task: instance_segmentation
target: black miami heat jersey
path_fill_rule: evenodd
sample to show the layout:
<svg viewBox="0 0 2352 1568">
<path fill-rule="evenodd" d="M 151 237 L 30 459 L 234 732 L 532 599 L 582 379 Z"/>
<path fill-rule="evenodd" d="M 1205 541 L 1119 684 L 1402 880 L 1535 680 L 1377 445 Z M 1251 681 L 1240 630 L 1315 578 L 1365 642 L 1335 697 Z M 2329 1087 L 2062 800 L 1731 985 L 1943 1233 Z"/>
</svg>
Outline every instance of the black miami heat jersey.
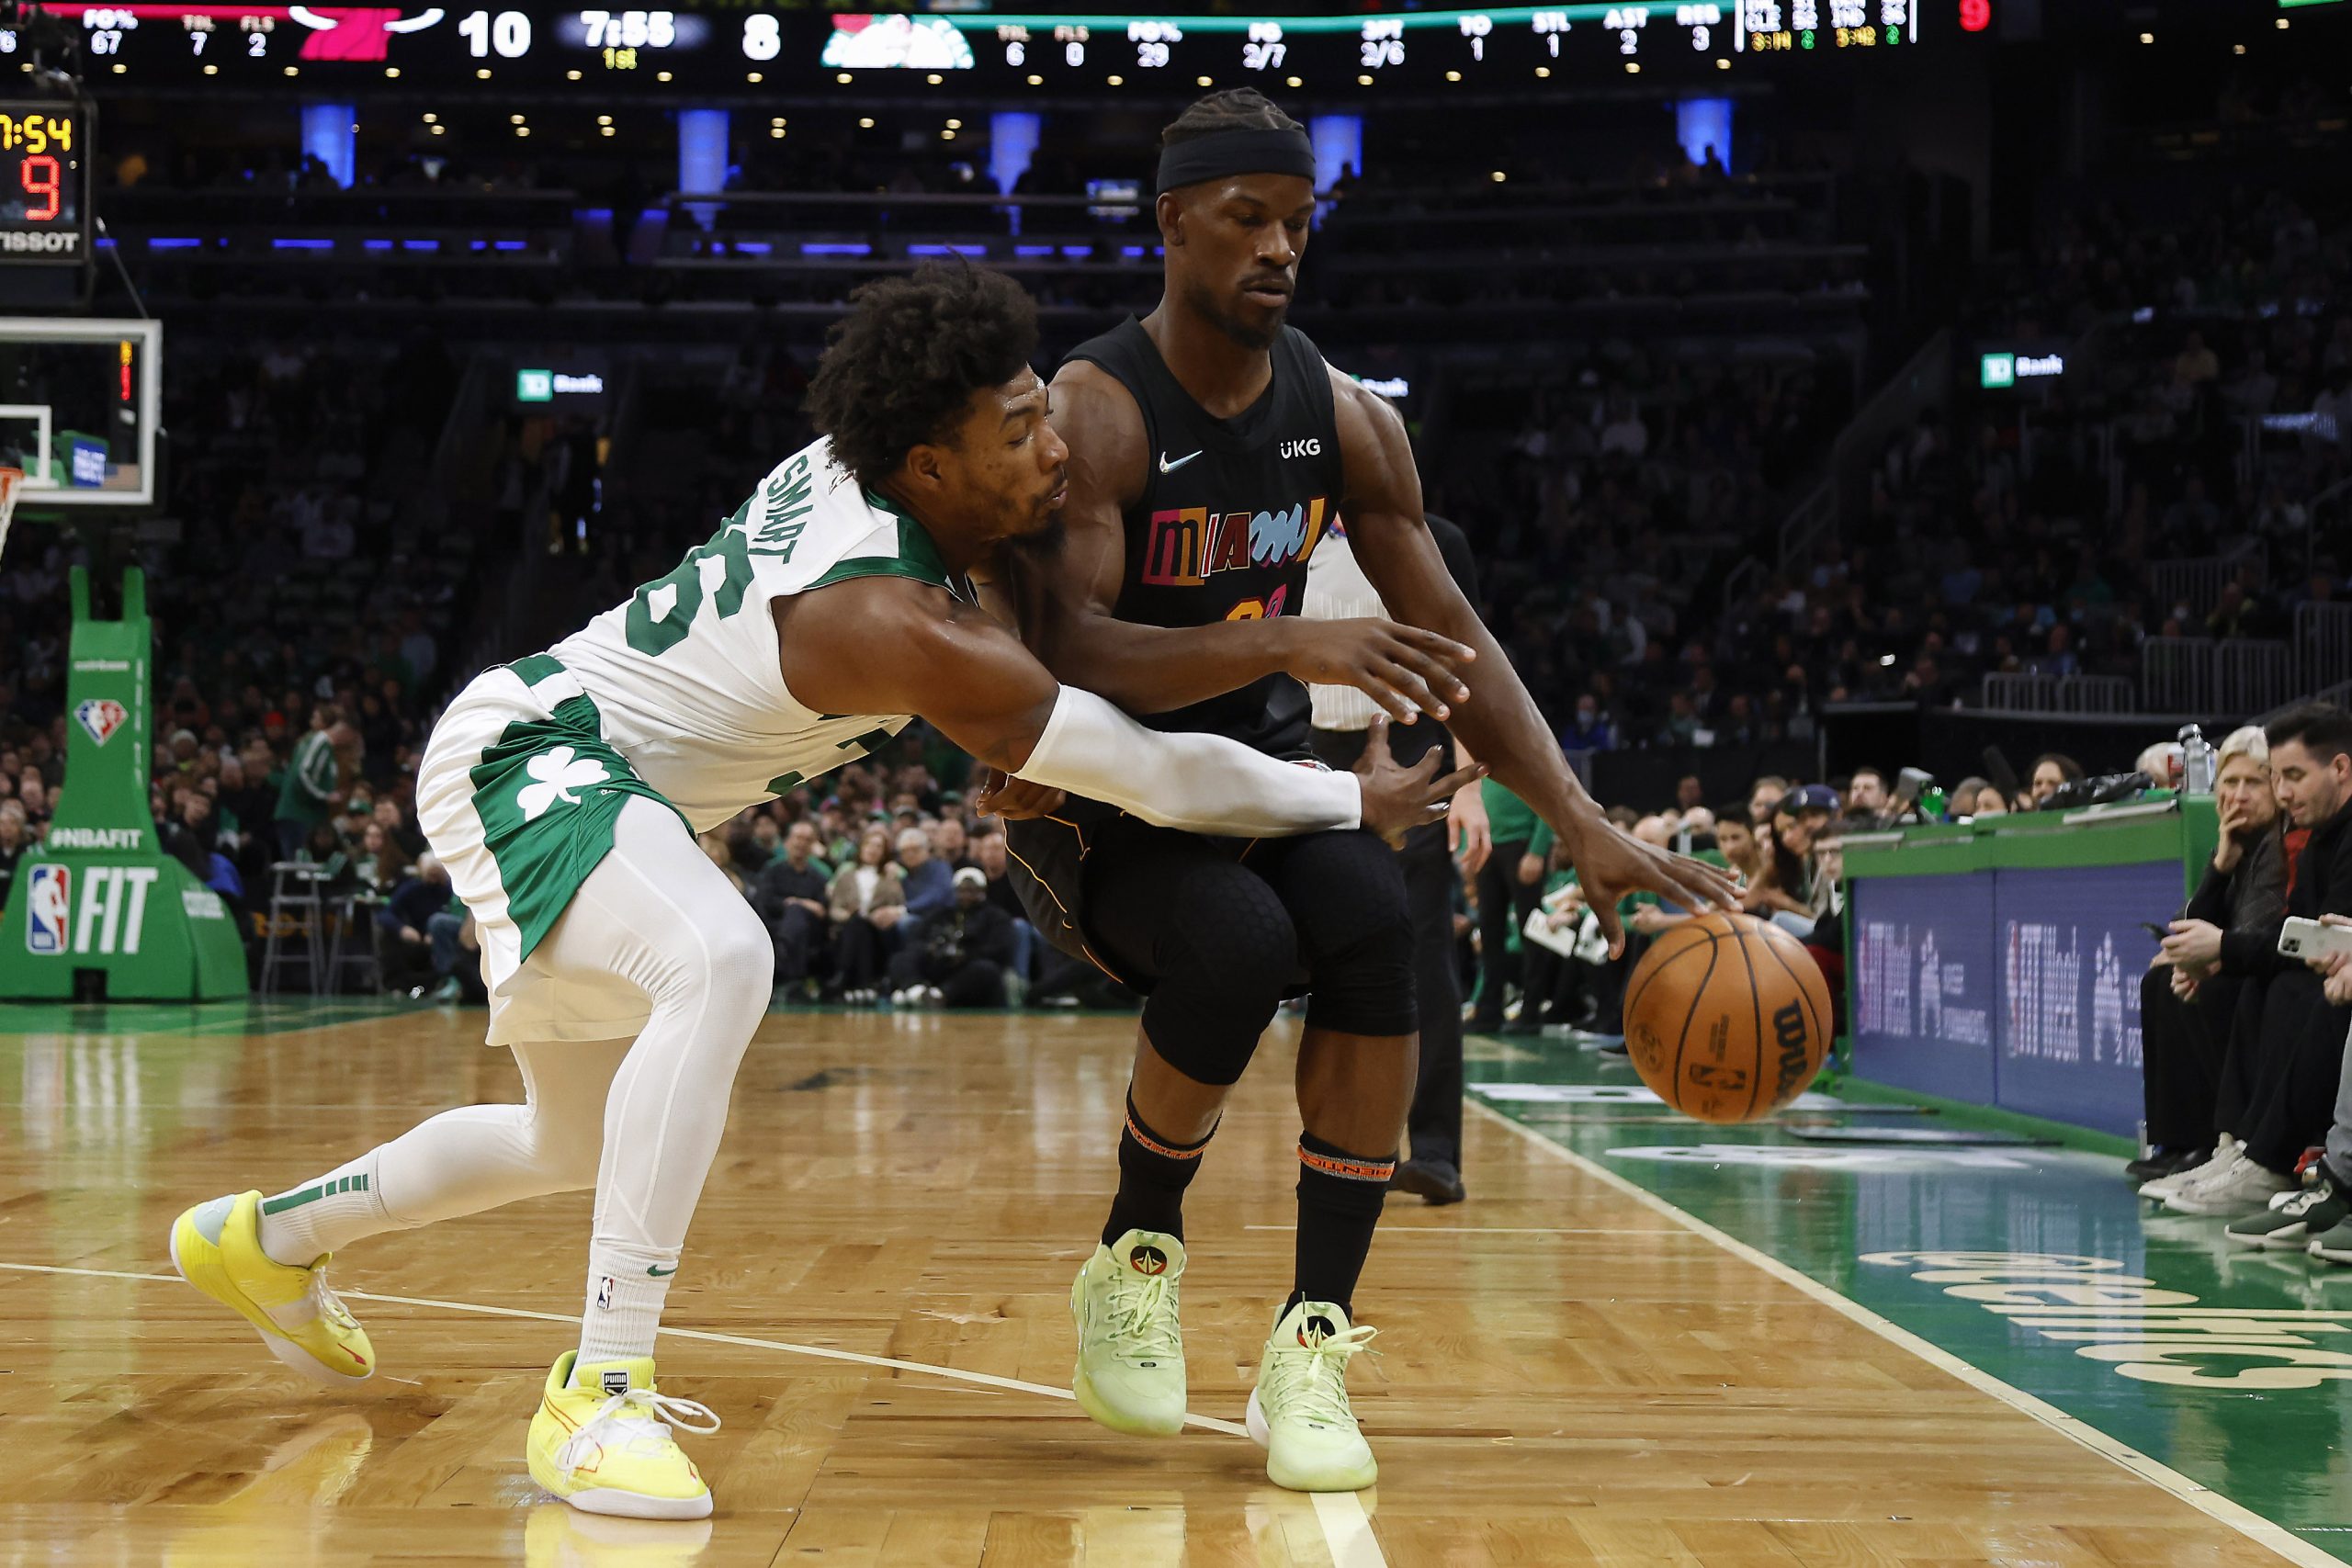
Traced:
<svg viewBox="0 0 2352 1568">
<path fill-rule="evenodd" d="M 1331 522 L 1341 493 L 1342 467 L 1329 372 L 1309 338 L 1286 327 L 1271 351 L 1272 380 L 1256 402 L 1231 420 L 1213 418 L 1181 387 L 1139 321 L 1132 319 L 1079 347 L 1070 357 L 1094 364 L 1121 381 L 1140 409 L 1148 448 L 1144 491 L 1124 515 L 1126 572 L 1114 613 L 1120 620 L 1170 628 L 1302 613 L 1309 556 Z M 1288 674 L 1277 674 L 1187 708 L 1141 718 L 1156 729 L 1218 733 L 1277 756 L 1308 755 L 1309 718 L 1306 689 Z"/>
</svg>

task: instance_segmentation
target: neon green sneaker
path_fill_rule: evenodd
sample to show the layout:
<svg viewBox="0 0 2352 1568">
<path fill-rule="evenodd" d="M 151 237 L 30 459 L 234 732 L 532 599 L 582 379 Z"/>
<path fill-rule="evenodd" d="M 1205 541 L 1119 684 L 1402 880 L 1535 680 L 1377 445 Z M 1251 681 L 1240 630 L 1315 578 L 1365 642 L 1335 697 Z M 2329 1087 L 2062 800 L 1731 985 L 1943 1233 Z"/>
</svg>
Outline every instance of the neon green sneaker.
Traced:
<svg viewBox="0 0 2352 1568">
<path fill-rule="evenodd" d="M 1377 1477 L 1377 1463 L 1351 1413 L 1345 1381 L 1348 1360 L 1366 1348 L 1377 1329 L 1351 1325 L 1346 1314 L 1334 1303 L 1305 1302 L 1286 1311 L 1268 1340 L 1258 1380 L 1246 1409 L 1246 1427 L 1251 1438 L 1267 1450 L 1268 1477 L 1279 1487 L 1304 1492 L 1356 1491 L 1374 1485 Z"/>
<path fill-rule="evenodd" d="M 1070 1303 L 1080 1345 L 1072 1389 L 1081 1408 L 1100 1425 L 1130 1436 L 1172 1436 L 1182 1430 L 1186 1412 L 1186 1376 L 1179 1310 L 1179 1284 L 1187 1256 L 1182 1242 L 1165 1234 L 1129 1230 L 1114 1245 L 1099 1247 L 1072 1282 Z"/>
<path fill-rule="evenodd" d="M 551 1370 L 528 1434 L 527 1459 L 532 1479 L 547 1492 L 585 1512 L 639 1518 L 697 1519 L 709 1517 L 713 1505 L 707 1485 L 675 1440 L 673 1427 L 701 1434 L 718 1430 L 717 1415 L 696 1403 L 659 1394 L 650 1357 L 596 1363 L 582 1369 L 580 1387 L 570 1384 L 578 1351 L 566 1351 Z"/>
<path fill-rule="evenodd" d="M 257 1228 L 260 1192 L 249 1191 L 199 1203 L 176 1217 L 169 1242 L 175 1268 L 192 1286 L 248 1319 L 275 1358 L 302 1375 L 333 1386 L 345 1386 L 372 1377 L 376 1360 L 368 1336 L 325 1282 L 326 1254 L 306 1267 L 278 1264 L 261 1247 Z"/>
</svg>

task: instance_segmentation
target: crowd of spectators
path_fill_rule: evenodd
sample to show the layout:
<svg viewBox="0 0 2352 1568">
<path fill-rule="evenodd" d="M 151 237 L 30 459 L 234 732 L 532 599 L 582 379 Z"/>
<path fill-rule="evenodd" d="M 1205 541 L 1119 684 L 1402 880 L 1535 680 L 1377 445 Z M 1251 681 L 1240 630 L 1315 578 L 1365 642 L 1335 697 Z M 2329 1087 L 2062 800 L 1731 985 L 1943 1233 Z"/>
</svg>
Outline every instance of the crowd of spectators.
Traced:
<svg viewBox="0 0 2352 1568">
<path fill-rule="evenodd" d="M 144 530 L 130 562 L 143 569 L 156 645 L 151 807 L 164 845 L 245 918 L 266 910 L 276 863 L 306 858 L 390 897 L 424 850 L 410 800 L 416 754 L 453 669 L 470 597 L 473 539 L 449 525 L 421 466 L 447 413 L 453 370 L 439 345 L 423 340 L 398 350 L 322 344 L 274 345 L 175 339 L 165 374 L 166 481 L 162 527 Z M 65 742 L 66 571 L 81 541 L 44 524 L 18 523 L 0 568 L 0 644 L 22 652 L 0 670 L 0 874 L 45 830 L 62 776 Z"/>
<path fill-rule="evenodd" d="M 1575 750 L 1806 738 L 1829 686 L 1793 647 L 1776 668 L 1731 667 L 1723 651 L 1716 620 L 1724 570 L 1758 536 L 1770 536 L 1848 411 L 1849 369 L 1807 359 L 1745 363 L 1667 355 L 1619 344 L 1604 370 L 1588 371 L 1578 385 L 1537 394 L 1507 445 L 1466 435 L 1430 459 L 1430 507 L 1462 525 L 1481 554 L 1486 615 L 1542 705 L 1564 725 L 1564 743 Z"/>
<path fill-rule="evenodd" d="M 1010 857 L 999 819 L 976 815 L 965 789 L 974 782 L 968 761 L 919 722 L 876 755 L 743 813 L 701 840 L 706 852 L 750 901 L 772 934 L 775 986 L 783 999 L 914 1007 L 987 1008 L 1101 998 L 1105 994 L 1103 978 L 1046 947 L 1030 923 L 1007 876 Z"/>
</svg>

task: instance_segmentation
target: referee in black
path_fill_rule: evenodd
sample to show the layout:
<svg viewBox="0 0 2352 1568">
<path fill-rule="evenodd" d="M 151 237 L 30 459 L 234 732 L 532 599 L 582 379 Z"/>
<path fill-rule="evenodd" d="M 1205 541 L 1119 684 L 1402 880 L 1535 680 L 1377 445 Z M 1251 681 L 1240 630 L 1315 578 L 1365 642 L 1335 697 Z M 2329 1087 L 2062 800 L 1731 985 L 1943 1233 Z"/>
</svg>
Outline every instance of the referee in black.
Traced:
<svg viewBox="0 0 2352 1568">
<path fill-rule="evenodd" d="M 1414 968 L 1420 1031 L 1415 1093 L 1408 1114 L 1409 1156 L 1396 1167 L 1391 1188 L 1418 1194 L 1432 1204 L 1459 1203 L 1466 1195 L 1460 1168 L 1464 1084 L 1463 1032 L 1453 925 L 1457 847 L 1473 875 L 1492 850 L 1482 792 L 1474 784 L 1457 794 L 1446 821 L 1413 829 L 1401 851 L 1414 929 Z M 1302 615 L 1311 620 L 1388 615 L 1377 593 L 1358 566 L 1341 524 L 1324 538 L 1310 559 Z M 1366 731 L 1382 708 L 1354 687 L 1310 685 L 1314 752 L 1333 768 L 1351 769 L 1364 748 Z M 1413 725 L 1390 725 L 1391 749 L 1401 763 L 1416 763 L 1434 746 L 1447 749 L 1439 773 L 1467 765 L 1469 757 L 1443 728 L 1423 715 Z M 1466 601 L 1477 604 L 1475 558 L 1464 532 L 1451 521 L 1430 513 L 1426 519 L 1449 571 Z"/>
</svg>

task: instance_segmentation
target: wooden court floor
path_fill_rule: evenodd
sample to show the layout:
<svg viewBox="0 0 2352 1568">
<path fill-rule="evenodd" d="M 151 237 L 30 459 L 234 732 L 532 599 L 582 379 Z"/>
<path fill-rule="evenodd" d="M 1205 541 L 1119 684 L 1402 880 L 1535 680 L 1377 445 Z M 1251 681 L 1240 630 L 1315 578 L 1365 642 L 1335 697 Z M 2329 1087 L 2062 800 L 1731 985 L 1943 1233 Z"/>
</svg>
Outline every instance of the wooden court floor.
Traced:
<svg viewBox="0 0 2352 1568">
<path fill-rule="evenodd" d="M 1469 1204 L 1443 1211 L 1395 1200 L 1358 1303 L 1381 1337 L 1351 1382 L 1384 1471 L 1375 1492 L 1318 1501 L 1273 1489 L 1238 1423 L 1261 1339 L 1287 1285 L 1294 1165 L 1289 1025 L 1271 1034 L 1193 1188 L 1184 1311 L 1195 1427 L 1158 1444 L 1098 1430 L 1069 1401 L 1068 1286 L 1106 1206 L 1132 1023 L 1102 1018 L 772 1015 L 749 1055 L 668 1316 L 663 1386 L 714 1406 L 726 1429 L 693 1446 L 719 1505 L 707 1528 L 586 1520 L 536 1493 L 523 1465 L 523 1432 L 547 1364 L 573 1340 L 589 1208 L 585 1194 L 541 1201 L 353 1247 L 334 1268 L 383 1358 L 372 1392 L 345 1397 L 284 1374 L 242 1323 L 170 1278 L 165 1227 L 185 1203 L 228 1190 L 287 1185 L 448 1104 L 516 1093 L 510 1060 L 480 1045 L 481 1013 L 416 1012 L 266 1033 L 85 1015 L 38 1028 L 0 1010 L 0 1425 L 10 1483 L 0 1501 L 0 1564 L 1327 1564 L 1908 1565 L 2242 1565 L 2270 1560 L 2258 1547 L 2132 1472 L 1957 1380 L 1481 1112 L 1468 1122 Z"/>
</svg>

